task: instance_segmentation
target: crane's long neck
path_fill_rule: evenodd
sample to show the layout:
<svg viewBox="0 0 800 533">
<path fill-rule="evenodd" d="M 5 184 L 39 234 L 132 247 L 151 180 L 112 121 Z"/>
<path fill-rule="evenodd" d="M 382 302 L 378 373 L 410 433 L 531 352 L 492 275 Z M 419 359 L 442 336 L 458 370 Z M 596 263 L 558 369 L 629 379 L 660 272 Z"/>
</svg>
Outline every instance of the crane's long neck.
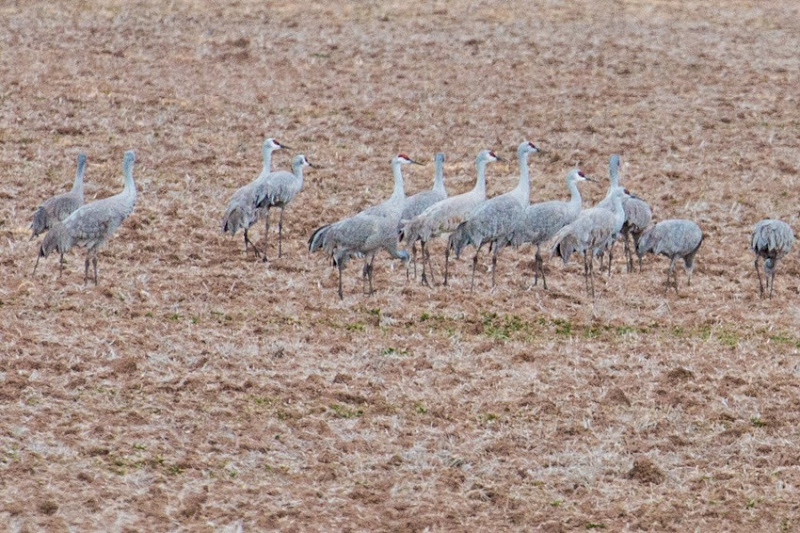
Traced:
<svg viewBox="0 0 800 533">
<path fill-rule="evenodd" d="M 477 179 L 474 191 L 481 195 L 485 197 L 486 193 L 486 181 L 485 174 L 488 161 L 486 160 L 479 160 L 476 164 L 477 175 Z"/>
<path fill-rule="evenodd" d="M 302 162 L 297 162 L 293 164 L 293 172 L 294 176 L 298 179 L 301 186 L 302 186 L 304 177 L 303 171 L 304 165 Z"/>
<path fill-rule="evenodd" d="M 518 185 L 515 190 L 515 194 L 521 201 L 523 205 L 527 205 L 530 200 L 530 183 L 528 163 L 528 154 L 520 152 L 518 155 L 518 159 L 520 172 L 520 179 Z"/>
<path fill-rule="evenodd" d="M 578 210 L 579 212 L 581 206 L 581 202 L 582 202 L 577 182 L 573 180 L 570 180 L 567 185 L 571 195 L 570 199 L 569 204 L 570 209 Z"/>
<path fill-rule="evenodd" d="M 615 188 L 619 186 L 619 169 L 618 165 L 612 162 L 610 166 L 610 185 L 608 190 L 607 197 L 611 197 Z"/>
<path fill-rule="evenodd" d="M 271 172 L 272 167 L 271 165 L 272 153 L 274 150 L 274 148 L 268 144 L 263 146 L 262 150 L 263 160 L 263 172 L 267 173 Z"/>
<path fill-rule="evenodd" d="M 445 193 L 443 170 L 443 161 L 437 159 L 435 166 L 435 173 L 433 191 L 439 193 Z"/>
<path fill-rule="evenodd" d="M 393 193 L 390 199 L 395 202 L 402 202 L 405 198 L 404 186 L 401 168 L 402 163 L 398 162 L 392 162 L 392 169 L 394 177 L 394 186 Z"/>
<path fill-rule="evenodd" d="M 72 189 L 72 191 L 77 193 L 83 196 L 83 186 L 85 171 L 86 162 L 85 158 L 79 158 L 78 165 L 76 175 Z"/>
<path fill-rule="evenodd" d="M 620 193 L 616 193 L 613 197 L 613 209 L 615 216 L 615 220 L 618 227 L 621 228 L 624 223 L 625 219 L 625 214 L 624 209 L 622 203 L 622 196 Z"/>
<path fill-rule="evenodd" d="M 123 192 L 127 194 L 135 197 L 136 193 L 136 188 L 133 176 L 133 171 L 134 159 L 125 159 L 123 166 L 124 182 L 124 187 Z"/>
</svg>

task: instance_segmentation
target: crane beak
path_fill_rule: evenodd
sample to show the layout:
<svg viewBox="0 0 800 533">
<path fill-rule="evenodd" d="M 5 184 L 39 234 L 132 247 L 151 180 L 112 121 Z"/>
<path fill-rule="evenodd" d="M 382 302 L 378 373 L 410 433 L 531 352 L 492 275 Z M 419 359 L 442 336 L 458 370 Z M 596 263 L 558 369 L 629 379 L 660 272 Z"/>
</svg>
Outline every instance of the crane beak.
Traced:
<svg viewBox="0 0 800 533">
<path fill-rule="evenodd" d="M 415 160 L 410 160 L 411 163 L 414 164 L 422 166 L 424 166 L 423 163 L 421 163 Z"/>
<path fill-rule="evenodd" d="M 586 176 L 584 176 L 585 180 L 590 182 L 597 183 L 598 183 L 598 181 L 590 177 Z"/>
<path fill-rule="evenodd" d="M 291 147 L 284 144 L 278 142 L 277 144 L 281 147 L 280 148 L 289 150 L 293 149 Z"/>
</svg>

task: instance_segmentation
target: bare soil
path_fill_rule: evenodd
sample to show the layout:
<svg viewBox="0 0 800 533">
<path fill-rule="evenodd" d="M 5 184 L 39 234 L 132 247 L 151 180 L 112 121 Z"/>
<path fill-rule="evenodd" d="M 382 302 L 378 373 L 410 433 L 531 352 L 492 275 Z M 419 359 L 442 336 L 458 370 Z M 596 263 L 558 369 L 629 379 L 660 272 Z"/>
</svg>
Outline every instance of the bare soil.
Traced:
<svg viewBox="0 0 800 533">
<path fill-rule="evenodd" d="M 796 255 L 780 262 L 774 299 L 760 300 L 747 237 L 754 222 L 769 215 L 798 226 L 800 9 L 796 1 L 449 2 L 136 2 L 100 0 L 79 2 L 13 1 L 0 3 L 0 319 L 0 521 L 9 531 L 313 531 L 509 531 L 513 530 L 796 531 L 800 528 L 800 311 Z M 387 198 L 393 185 L 388 161 L 399 151 L 430 162 L 435 151 L 446 152 L 445 180 L 451 194 L 472 188 L 476 152 L 489 147 L 511 161 L 488 167 L 490 196 L 516 185 L 515 146 L 527 137 L 549 151 L 532 159 L 533 201 L 565 197 L 564 176 L 574 166 L 605 179 L 609 153 L 623 154 L 623 183 L 651 203 L 656 218 L 694 218 L 706 232 L 693 284 L 676 295 L 664 287 L 666 260 L 649 256 L 641 274 L 626 274 L 619 258 L 593 301 L 584 292 L 581 265 L 548 262 L 550 291 L 531 286 L 531 249 L 502 250 L 494 290 L 482 255 L 477 291 L 469 293 L 469 257 L 456 262 L 452 287 L 428 289 L 406 279 L 402 265 L 380 255 L 375 268 L 377 294 L 363 296 L 357 261 L 346 270 L 344 301 L 337 300 L 335 270 L 304 247 L 312 229 Z M 31 276 L 38 243 L 28 241 L 28 221 L 40 201 L 71 186 L 77 152 L 87 152 L 87 202 L 119 191 L 123 150 L 136 148 L 137 208 L 100 254 L 100 285 L 83 285 L 83 251 L 70 252 L 63 279 L 52 256 Z M 276 223 L 271 230 L 267 265 L 245 255 L 241 238 L 222 235 L 219 223 L 229 194 L 259 173 L 261 141 L 273 135 L 294 149 L 274 154 L 275 167 L 285 168 L 298 151 L 325 168 L 307 171 L 305 188 L 285 213 L 284 258 L 276 258 Z M 409 193 L 431 186 L 433 167 L 405 168 Z M 583 187 L 587 205 L 604 196 L 606 181 Z M 443 242 L 435 242 L 435 266 L 442 268 Z M 263 225 L 251 234 L 263 246 Z"/>
</svg>

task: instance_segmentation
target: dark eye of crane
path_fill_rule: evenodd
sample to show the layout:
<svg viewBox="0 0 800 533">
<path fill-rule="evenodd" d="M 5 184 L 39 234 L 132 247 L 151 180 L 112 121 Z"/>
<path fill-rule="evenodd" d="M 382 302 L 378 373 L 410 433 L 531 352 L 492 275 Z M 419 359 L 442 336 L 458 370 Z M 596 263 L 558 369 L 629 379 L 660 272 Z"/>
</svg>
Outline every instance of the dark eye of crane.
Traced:
<svg viewBox="0 0 800 533">
<path fill-rule="evenodd" d="M 578 175 L 581 177 L 585 177 L 585 175 L 583 171 L 578 171 Z"/>
</svg>

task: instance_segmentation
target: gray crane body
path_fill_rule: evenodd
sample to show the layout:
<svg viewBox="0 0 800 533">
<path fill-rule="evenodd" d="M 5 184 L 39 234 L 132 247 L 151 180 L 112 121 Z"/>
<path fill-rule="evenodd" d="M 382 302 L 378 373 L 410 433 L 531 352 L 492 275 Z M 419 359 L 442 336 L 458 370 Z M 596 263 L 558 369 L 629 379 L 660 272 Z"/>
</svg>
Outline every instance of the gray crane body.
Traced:
<svg viewBox="0 0 800 533">
<path fill-rule="evenodd" d="M 435 154 L 434 160 L 435 164 L 434 181 L 432 189 L 423 191 L 406 198 L 404 207 L 398 227 L 398 231 L 400 235 L 400 240 L 404 240 L 403 228 L 406 223 L 424 211 L 429 207 L 447 198 L 447 193 L 444 183 L 444 173 L 443 169 L 445 158 L 445 154 L 440 152 Z M 423 254 L 423 268 L 422 283 L 427 285 L 426 264 L 429 265 L 432 279 L 433 279 L 433 271 L 429 253 L 426 249 Z M 416 241 L 411 243 L 412 255 L 412 261 L 414 264 L 414 274 L 415 280 L 417 275 L 416 262 L 417 249 L 416 246 Z M 409 274 L 407 269 L 407 280 Z"/>
<path fill-rule="evenodd" d="M 330 256 L 338 270 L 338 293 L 341 300 L 343 298 L 342 283 L 342 272 L 351 257 L 364 257 L 364 266 L 362 270 L 362 280 L 369 279 L 369 294 L 373 293 L 372 275 L 374 258 L 381 249 L 385 250 L 394 258 L 408 261 L 409 255 L 405 250 L 398 250 L 398 234 L 397 229 L 404 206 L 405 196 L 401 166 L 405 164 L 417 163 L 401 153 L 392 160 L 392 167 L 394 178 L 394 188 L 392 196 L 386 201 L 379 205 L 380 210 L 365 210 L 352 217 L 318 228 L 309 239 L 309 251 L 323 250 L 326 255 Z"/>
<path fill-rule="evenodd" d="M 249 245 L 252 245 L 256 258 L 261 254 L 249 238 L 248 229 L 264 215 L 263 209 L 256 208 L 266 195 L 266 181 L 271 171 L 273 151 L 286 147 L 274 139 L 268 137 L 262 145 L 262 154 L 263 162 L 262 169 L 259 175 L 249 183 L 241 187 L 234 192 L 226 208 L 221 227 L 222 233 L 230 233 L 233 237 L 239 229 L 244 229 L 245 253 Z"/>
<path fill-rule="evenodd" d="M 121 224 L 134 210 L 137 193 L 132 171 L 136 156 L 132 149 L 125 153 L 123 163 L 124 185 L 123 191 L 119 194 L 84 205 L 75 211 L 60 224 L 58 224 L 47 233 L 40 247 L 39 257 L 46 257 L 55 249 L 61 256 L 61 265 L 63 269 L 63 255 L 75 245 L 87 248 L 85 263 L 84 283 L 88 280 L 90 256 L 94 267 L 94 281 L 97 285 L 97 251 L 111 236 Z"/>
<path fill-rule="evenodd" d="M 450 233 L 464 220 L 466 216 L 473 208 L 486 200 L 486 180 L 485 175 L 488 162 L 498 160 L 497 156 L 489 150 L 482 150 L 476 158 L 476 166 L 477 178 L 475 186 L 471 191 L 447 198 L 434 204 L 406 223 L 403 228 L 403 233 L 407 243 L 414 243 L 418 240 L 421 241 L 424 255 L 427 242 L 443 233 Z M 445 269 L 444 284 L 447 285 L 450 246 L 447 246 L 445 254 Z"/>
<path fill-rule="evenodd" d="M 596 206 L 581 212 L 577 219 L 557 232 L 553 238 L 554 242 L 551 252 L 553 256 L 559 255 L 566 264 L 574 251 L 584 255 L 584 273 L 587 290 L 594 296 L 593 271 L 593 256 L 609 247 L 620 230 L 624 222 L 624 212 L 621 202 L 622 196 L 626 194 L 621 186 L 614 190 L 612 197 L 612 210 Z"/>
<path fill-rule="evenodd" d="M 62 222 L 73 212 L 84 204 L 84 181 L 86 162 L 86 154 L 80 153 L 77 159 L 77 170 L 73 185 L 70 191 L 50 198 L 41 204 L 34 213 L 31 225 L 32 233 L 31 240 L 54 226 L 56 222 Z"/>
<path fill-rule="evenodd" d="M 530 183 L 528 163 L 528 156 L 540 150 L 528 140 L 519 145 L 517 152 L 520 175 L 519 182 L 513 190 L 485 201 L 475 207 L 466 215 L 465 219 L 449 237 L 448 247 L 453 249 L 458 259 L 466 245 L 473 245 L 476 250 L 473 260 L 471 291 L 474 287 L 474 279 L 479 253 L 482 246 L 487 243 L 495 243 L 492 259 L 492 286 L 495 286 L 497 256 L 501 247 L 496 244 L 507 240 L 529 204 L 530 196 Z"/>
<path fill-rule="evenodd" d="M 636 196 L 628 194 L 622 198 L 622 204 L 625 215 L 625 220 L 619 233 L 612 242 L 610 248 L 621 234 L 624 245 L 624 252 L 626 259 L 626 268 L 628 272 L 633 271 L 633 254 L 637 249 L 640 236 L 648 227 L 652 220 L 652 211 L 648 203 Z M 619 186 L 619 173 L 621 166 L 620 156 L 614 153 L 610 158 L 609 168 L 610 184 L 607 196 L 595 206 L 609 209 L 612 207 L 612 191 Z M 609 274 L 611 270 L 611 263 L 613 255 L 613 249 L 609 249 Z M 605 250 L 600 250 L 601 267 L 602 269 L 602 255 Z M 641 256 L 639 256 L 639 271 L 641 271 Z M 630 248 L 630 237 L 633 241 L 633 249 Z"/>
<path fill-rule="evenodd" d="M 262 213 L 266 220 L 265 225 L 266 235 L 263 256 L 263 260 L 267 261 L 267 243 L 269 228 L 269 209 L 276 206 L 281 209 L 279 221 L 279 259 L 282 255 L 282 238 L 283 216 L 285 208 L 301 190 L 304 182 L 303 170 L 304 166 L 312 166 L 304 155 L 300 154 L 294 157 L 292 163 L 292 171 L 278 171 L 269 173 L 264 181 L 263 198 L 256 206 L 256 213 Z"/>
<path fill-rule="evenodd" d="M 761 278 L 759 266 L 759 258 L 764 260 L 764 271 L 766 282 L 766 289 L 769 293 L 769 298 L 773 297 L 774 279 L 778 260 L 789 254 L 794 242 L 794 235 L 790 226 L 785 222 L 774 219 L 763 219 L 755 225 L 750 241 L 751 248 L 755 255 L 754 265 L 758 277 L 761 297 L 765 296 L 765 289 Z"/>
<path fill-rule="evenodd" d="M 529 243 L 536 247 L 534 270 L 534 285 L 538 284 L 538 277 L 541 273 L 543 281 L 543 287 L 547 289 L 546 281 L 540 249 L 541 245 L 551 240 L 559 230 L 575 221 L 581 212 L 581 198 L 577 183 L 587 179 L 579 169 L 573 169 L 567 174 L 566 183 L 571 196 L 569 201 L 551 201 L 533 204 L 525 208 L 522 216 L 518 221 L 514 229 L 502 245 L 510 244 L 516 247 Z"/>
<path fill-rule="evenodd" d="M 678 292 L 678 285 L 674 267 L 676 260 L 682 258 L 687 275 L 688 285 L 691 285 L 691 280 L 694 267 L 694 258 L 703 241 L 703 234 L 701 229 L 694 221 L 682 219 L 668 219 L 660 222 L 649 228 L 641 235 L 637 249 L 637 255 L 640 257 L 647 253 L 666 256 L 670 259 L 670 263 L 667 275 L 667 286 L 673 279 L 676 295 Z"/>
</svg>

